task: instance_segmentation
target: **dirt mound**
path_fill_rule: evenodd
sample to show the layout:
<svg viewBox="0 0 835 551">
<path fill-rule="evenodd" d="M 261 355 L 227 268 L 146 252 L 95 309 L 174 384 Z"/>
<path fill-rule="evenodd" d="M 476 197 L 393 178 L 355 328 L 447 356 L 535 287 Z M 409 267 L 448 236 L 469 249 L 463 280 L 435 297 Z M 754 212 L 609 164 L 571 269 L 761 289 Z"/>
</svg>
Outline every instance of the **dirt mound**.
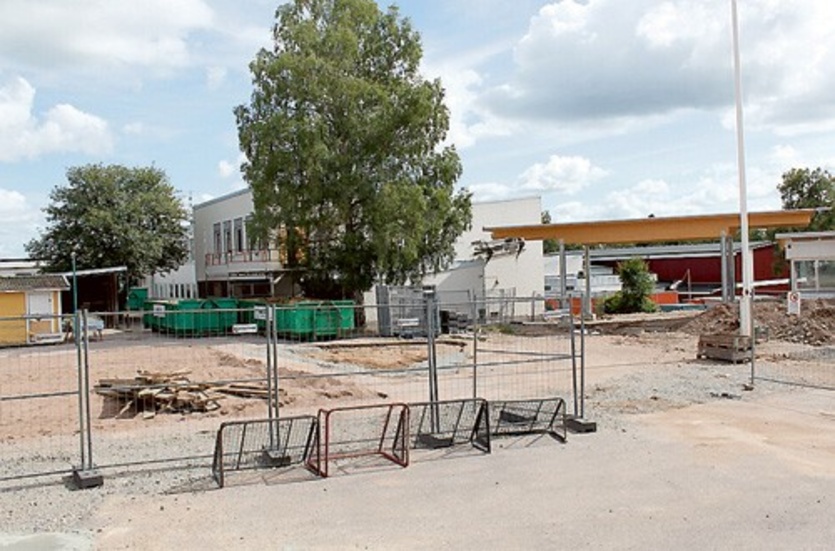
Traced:
<svg viewBox="0 0 835 551">
<path fill-rule="evenodd" d="M 785 303 L 778 301 L 764 301 L 755 303 L 754 312 L 754 320 L 758 332 L 766 335 L 769 339 L 820 346 L 821 345 L 835 344 L 835 301 L 820 299 L 803 302 L 800 316 L 788 315 Z M 708 310 L 683 326 L 681 330 L 687 333 L 696 335 L 709 334 L 730 333 L 738 330 L 738 304 L 722 304 Z"/>
</svg>

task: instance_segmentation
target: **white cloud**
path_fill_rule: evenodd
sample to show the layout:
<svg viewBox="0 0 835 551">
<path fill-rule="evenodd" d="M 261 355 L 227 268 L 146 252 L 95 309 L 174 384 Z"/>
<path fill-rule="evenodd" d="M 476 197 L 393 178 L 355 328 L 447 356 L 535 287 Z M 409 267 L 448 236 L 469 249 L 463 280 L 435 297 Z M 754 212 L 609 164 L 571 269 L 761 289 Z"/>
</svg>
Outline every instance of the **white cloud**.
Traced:
<svg viewBox="0 0 835 551">
<path fill-rule="evenodd" d="M 51 108 L 39 118 L 32 112 L 35 94 L 35 90 L 25 79 L 18 77 L 0 87 L 0 120 L 4 121 L 0 129 L 0 162 L 9 162 L 24 158 L 34 158 L 51 152 L 81 152 L 91 154 L 98 154 L 111 151 L 113 144 L 113 140 L 106 121 L 96 116 L 84 112 L 70 105 L 60 104 Z"/>
<path fill-rule="evenodd" d="M 144 0 L 140 2 L 114 2 L 110 0 L 80 0 L 69 2 L 62 0 L 6 0 L 0 4 L 0 56 L 13 59 L 15 64 L 24 64 L 51 69 L 70 66 L 143 66 L 158 69 L 181 67 L 189 62 L 190 55 L 187 38 L 192 31 L 209 28 L 213 21 L 213 11 L 203 0 Z"/>
<path fill-rule="evenodd" d="M 221 178 L 227 178 L 233 174 L 236 171 L 237 167 L 228 161 L 222 159 L 218 164 L 218 172 Z"/>
<path fill-rule="evenodd" d="M 606 176 L 606 171 L 592 164 L 590 160 L 576 156 L 564 157 L 552 154 L 547 163 L 539 163 L 535 164 L 523 172 L 520 177 L 522 189 L 547 192 L 555 191 L 571 195 L 576 193 L 598 180 Z"/>
<path fill-rule="evenodd" d="M 218 162 L 218 173 L 221 178 L 226 179 L 234 177 L 240 179 L 241 177 L 240 168 L 246 159 L 244 153 L 239 153 L 234 161 L 229 161 L 224 159 Z"/>
<path fill-rule="evenodd" d="M 508 46 L 505 42 L 496 42 L 477 49 L 463 52 L 451 57 L 445 57 L 441 60 L 424 60 L 420 72 L 427 78 L 440 78 L 445 94 L 444 102 L 450 113 L 450 122 L 446 143 L 453 144 L 460 149 L 471 147 L 480 139 L 493 136 L 506 136 L 512 134 L 515 124 L 493 113 L 483 105 L 479 98 L 484 92 L 485 83 L 480 68 L 493 57 L 506 50 Z"/>
<path fill-rule="evenodd" d="M 37 237 L 37 226 L 43 222 L 41 211 L 33 207 L 21 192 L 0 188 L 0 257 L 26 257 L 22 244 Z"/>
<path fill-rule="evenodd" d="M 211 90 L 216 90 L 223 84 L 229 71 L 224 67 L 213 66 L 206 69 L 207 86 Z"/>
<path fill-rule="evenodd" d="M 132 135 L 142 135 L 145 131 L 145 127 L 144 123 L 140 122 L 130 122 L 132 123 L 125 124 L 122 129 L 125 134 Z"/>
<path fill-rule="evenodd" d="M 584 0 L 565 0 L 544 5 L 530 21 L 527 32 L 514 49 L 515 71 L 511 78 L 487 91 L 483 99 L 496 115 L 529 121 L 571 123 L 595 120 L 601 124 L 695 109 L 709 111 L 733 108 L 733 82 L 729 3 L 725 0 Z M 741 52 L 746 103 L 746 122 L 750 127 L 787 135 L 835 131 L 835 70 L 835 35 L 830 24 L 835 13 L 830 0 L 754 0 L 740 4 Z"/>
<path fill-rule="evenodd" d="M 487 201 L 503 199 L 510 197 L 512 195 L 513 189 L 509 185 L 493 182 L 484 182 L 468 186 L 467 190 L 473 194 L 474 200 L 479 201 Z"/>
</svg>

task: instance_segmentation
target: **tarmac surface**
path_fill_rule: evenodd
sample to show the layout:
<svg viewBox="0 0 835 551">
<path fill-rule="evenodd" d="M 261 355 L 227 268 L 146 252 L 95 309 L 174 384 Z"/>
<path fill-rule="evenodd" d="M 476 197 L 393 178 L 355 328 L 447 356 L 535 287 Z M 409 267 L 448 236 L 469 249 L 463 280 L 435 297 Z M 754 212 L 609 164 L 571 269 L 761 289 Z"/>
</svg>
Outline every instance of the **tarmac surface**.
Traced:
<svg viewBox="0 0 835 551">
<path fill-rule="evenodd" d="M 596 434 L 571 434 L 565 445 L 545 436 L 496 439 L 490 456 L 471 450 L 414 454 L 411 465 L 405 469 L 376 460 L 347 462 L 329 479 L 312 479 L 305 471 L 232 475 L 224 489 L 182 488 L 179 492 L 147 497 L 110 495 L 91 520 L 90 537 L 96 549 L 526 549 L 831 549 L 835 538 L 835 394 L 819 390 L 795 390 L 729 400 L 634 416 L 615 429 L 602 426 Z"/>
</svg>

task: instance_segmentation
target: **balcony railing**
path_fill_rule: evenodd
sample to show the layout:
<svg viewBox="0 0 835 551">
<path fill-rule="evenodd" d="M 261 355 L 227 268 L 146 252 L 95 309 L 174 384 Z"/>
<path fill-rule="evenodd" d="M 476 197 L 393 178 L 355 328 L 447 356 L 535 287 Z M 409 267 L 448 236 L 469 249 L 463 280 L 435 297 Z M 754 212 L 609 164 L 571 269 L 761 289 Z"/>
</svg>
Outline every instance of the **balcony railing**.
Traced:
<svg viewBox="0 0 835 551">
<path fill-rule="evenodd" d="M 276 263 L 280 262 L 280 257 L 278 249 L 259 249 L 257 250 L 231 251 L 215 253 L 206 253 L 205 258 L 206 266 L 218 266 L 240 264 L 275 262 Z"/>
</svg>

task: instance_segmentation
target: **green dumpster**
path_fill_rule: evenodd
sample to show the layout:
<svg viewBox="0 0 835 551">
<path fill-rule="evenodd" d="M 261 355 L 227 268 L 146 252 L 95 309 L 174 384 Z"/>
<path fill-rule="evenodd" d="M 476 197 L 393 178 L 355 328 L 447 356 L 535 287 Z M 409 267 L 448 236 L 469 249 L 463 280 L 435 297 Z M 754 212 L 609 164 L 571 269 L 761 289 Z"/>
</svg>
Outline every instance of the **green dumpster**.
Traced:
<svg viewBox="0 0 835 551">
<path fill-rule="evenodd" d="M 346 331 L 354 328 L 353 301 L 306 301 L 296 303 L 290 306 L 280 307 L 276 310 L 276 324 L 277 332 L 290 337 L 305 340 L 336 337 Z"/>
<path fill-rule="evenodd" d="M 212 327 L 210 331 L 220 333 L 227 333 L 231 331 L 233 326 L 238 323 L 239 315 L 239 304 L 238 299 L 230 297 L 225 297 L 221 298 L 210 298 L 204 304 L 204 308 L 212 309 L 211 320 Z"/>
<path fill-rule="evenodd" d="M 127 311 L 139 311 L 144 309 L 144 305 L 148 298 L 148 288 L 144 287 L 132 287 L 129 291 L 127 296 L 126 307 Z"/>
</svg>

